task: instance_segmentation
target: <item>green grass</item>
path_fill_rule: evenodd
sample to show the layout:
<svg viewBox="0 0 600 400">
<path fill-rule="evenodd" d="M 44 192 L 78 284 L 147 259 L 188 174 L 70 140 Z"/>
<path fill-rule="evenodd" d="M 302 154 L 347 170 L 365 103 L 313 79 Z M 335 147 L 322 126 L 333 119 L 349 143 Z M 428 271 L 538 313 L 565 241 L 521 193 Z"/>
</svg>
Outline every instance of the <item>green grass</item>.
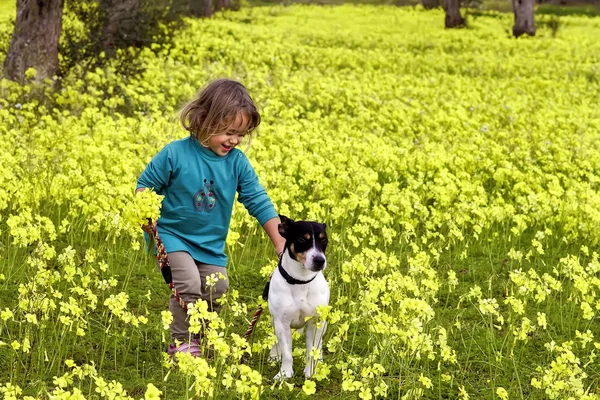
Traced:
<svg viewBox="0 0 600 400">
<path fill-rule="evenodd" d="M 594 5 L 585 5 L 581 4 L 565 5 L 543 4 L 536 5 L 535 14 L 542 16 L 542 15 L 563 16 L 581 16 L 596 17 L 600 16 L 600 6 Z"/>
</svg>

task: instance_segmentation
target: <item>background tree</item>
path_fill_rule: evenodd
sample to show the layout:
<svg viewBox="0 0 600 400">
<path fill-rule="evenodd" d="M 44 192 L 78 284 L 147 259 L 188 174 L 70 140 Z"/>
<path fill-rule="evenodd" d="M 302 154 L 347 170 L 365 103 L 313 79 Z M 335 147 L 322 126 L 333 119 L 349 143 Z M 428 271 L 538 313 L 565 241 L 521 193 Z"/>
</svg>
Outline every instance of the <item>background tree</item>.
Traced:
<svg viewBox="0 0 600 400">
<path fill-rule="evenodd" d="M 239 5 L 239 0 L 70 0 L 65 4 L 65 0 L 17 0 L 17 16 L 10 44 L 4 64 L 4 77 L 20 82 L 24 80 L 26 70 L 31 67 L 36 68 L 38 80 L 69 72 L 73 67 L 79 67 L 83 70 L 96 67 L 117 54 L 118 50 L 128 48 L 134 50 L 127 52 L 129 60 L 123 59 L 120 65 L 127 70 L 143 68 L 135 62 L 135 55 L 138 50 L 152 43 L 163 43 L 169 40 L 169 27 L 173 27 L 181 23 L 181 18 L 190 16 L 209 17 L 216 11 L 233 8 Z M 61 35 L 64 11 L 65 24 L 84 28 L 67 30 Z M 98 57 L 99 53 L 104 53 L 106 57 Z M 60 50 L 61 57 L 60 66 L 58 55 Z"/>
<path fill-rule="evenodd" d="M 220 11 L 226 9 L 230 9 L 233 7 L 233 3 L 232 0 L 217 0 L 215 8 L 215 11 Z"/>
<path fill-rule="evenodd" d="M 534 17 L 534 4 L 535 0 L 512 0 L 514 18 L 513 35 L 516 37 L 527 34 L 534 37 L 536 31 Z"/>
<path fill-rule="evenodd" d="M 62 24 L 62 17 L 64 5 L 64 0 L 17 0 L 17 13 L 15 25 L 10 44 L 4 64 L 4 76 L 14 81 L 23 81 L 27 69 L 31 67 L 35 68 L 37 72 L 36 80 L 40 80 L 51 77 L 58 73 L 58 47 Z"/>
<path fill-rule="evenodd" d="M 100 0 L 100 9 L 103 14 L 100 46 L 111 55 L 116 48 L 126 46 L 131 44 L 131 40 L 135 40 L 135 32 L 137 28 L 138 13 L 140 5 L 140 0 Z"/>
<path fill-rule="evenodd" d="M 199 17 L 210 17 L 213 12 L 213 0 L 190 0 L 190 7 L 192 15 Z"/>
<path fill-rule="evenodd" d="M 445 11 L 445 28 L 454 28 L 461 27 L 465 25 L 465 21 L 460 12 L 460 0 L 443 0 L 443 7 Z"/>
<path fill-rule="evenodd" d="M 430 9 L 437 8 L 439 5 L 439 0 L 421 0 L 421 2 L 424 8 L 426 9 Z"/>
</svg>

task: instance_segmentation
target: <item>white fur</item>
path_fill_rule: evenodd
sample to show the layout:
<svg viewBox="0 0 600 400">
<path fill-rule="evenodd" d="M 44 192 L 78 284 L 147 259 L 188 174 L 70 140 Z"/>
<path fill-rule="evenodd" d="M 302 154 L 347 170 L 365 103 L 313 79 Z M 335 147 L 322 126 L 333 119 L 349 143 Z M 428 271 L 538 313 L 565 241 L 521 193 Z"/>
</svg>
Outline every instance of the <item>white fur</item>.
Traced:
<svg viewBox="0 0 600 400">
<path fill-rule="evenodd" d="M 273 347 L 270 353 L 270 359 L 281 359 L 281 365 L 279 373 L 273 378 L 277 380 L 293 377 L 292 360 L 292 329 L 302 329 L 306 324 L 306 349 L 307 353 L 304 374 L 306 378 L 310 378 L 314 372 L 316 363 L 310 352 L 316 346 L 320 355 L 318 359 L 322 359 L 322 339 L 326 329 L 326 321 L 317 327 L 316 320 L 318 316 L 316 309 L 318 305 L 329 305 L 330 291 L 322 271 L 315 272 L 308 269 L 313 267 L 312 260 L 316 254 L 322 254 L 313 248 L 306 253 L 306 266 L 292 259 L 286 250 L 281 260 L 282 266 L 289 275 L 299 280 L 306 281 L 316 277 L 310 283 L 292 285 L 287 283 L 277 268 L 272 275 L 268 297 L 268 306 L 273 321 L 277 342 Z"/>
</svg>

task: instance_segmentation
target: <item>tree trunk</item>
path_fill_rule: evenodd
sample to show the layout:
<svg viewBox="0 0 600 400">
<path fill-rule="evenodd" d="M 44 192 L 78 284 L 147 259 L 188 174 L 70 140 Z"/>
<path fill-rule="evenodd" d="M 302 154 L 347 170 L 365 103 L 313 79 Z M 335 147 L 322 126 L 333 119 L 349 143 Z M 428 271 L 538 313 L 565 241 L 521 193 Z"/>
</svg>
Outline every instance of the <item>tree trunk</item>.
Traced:
<svg viewBox="0 0 600 400">
<path fill-rule="evenodd" d="M 212 16 L 213 12 L 213 0 L 191 0 L 191 6 L 192 14 L 197 17 L 208 17 Z"/>
<path fill-rule="evenodd" d="M 101 38 L 102 48 L 110 57 L 114 54 L 117 48 L 125 47 L 131 44 L 136 36 L 137 22 L 136 20 L 140 4 L 140 0 L 103 0 L 102 5 L 106 14 L 105 21 L 102 29 Z"/>
<path fill-rule="evenodd" d="M 421 0 L 422 4 L 425 9 L 430 9 L 437 8 L 439 5 L 439 0 Z"/>
<path fill-rule="evenodd" d="M 216 11 L 219 11 L 223 9 L 228 9 L 232 8 L 232 1 L 230 0 L 217 0 Z"/>
<path fill-rule="evenodd" d="M 465 22 L 460 12 L 460 0 L 443 0 L 444 7 L 445 13 L 445 28 L 455 28 L 464 26 Z"/>
<path fill-rule="evenodd" d="M 58 45 L 62 26 L 63 0 L 17 0 L 17 17 L 9 48 L 4 64 L 4 74 L 6 78 L 16 81 L 23 82 L 26 70 L 31 67 L 35 68 L 37 73 L 36 80 L 40 81 L 46 78 L 50 78 L 58 73 Z"/>
<path fill-rule="evenodd" d="M 513 36 L 518 37 L 526 33 L 527 35 L 534 36 L 536 31 L 534 17 L 534 4 L 535 0 L 512 0 L 514 16 Z"/>
</svg>

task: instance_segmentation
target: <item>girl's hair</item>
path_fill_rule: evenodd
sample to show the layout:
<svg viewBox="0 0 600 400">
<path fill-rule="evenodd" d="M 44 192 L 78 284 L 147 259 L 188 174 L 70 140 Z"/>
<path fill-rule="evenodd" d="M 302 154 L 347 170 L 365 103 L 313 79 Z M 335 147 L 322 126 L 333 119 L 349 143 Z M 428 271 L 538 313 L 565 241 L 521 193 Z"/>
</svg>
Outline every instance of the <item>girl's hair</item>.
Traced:
<svg viewBox="0 0 600 400">
<path fill-rule="evenodd" d="M 257 128 L 261 121 L 261 117 L 253 101 L 244 85 L 236 81 L 225 79 L 219 79 L 211 83 L 202 90 L 196 98 L 185 105 L 179 115 L 181 125 L 204 146 L 208 146 L 208 139 L 213 136 L 224 133 L 240 113 L 246 113 L 248 117 L 248 126 L 246 132 L 251 138 L 251 133 Z"/>
</svg>

